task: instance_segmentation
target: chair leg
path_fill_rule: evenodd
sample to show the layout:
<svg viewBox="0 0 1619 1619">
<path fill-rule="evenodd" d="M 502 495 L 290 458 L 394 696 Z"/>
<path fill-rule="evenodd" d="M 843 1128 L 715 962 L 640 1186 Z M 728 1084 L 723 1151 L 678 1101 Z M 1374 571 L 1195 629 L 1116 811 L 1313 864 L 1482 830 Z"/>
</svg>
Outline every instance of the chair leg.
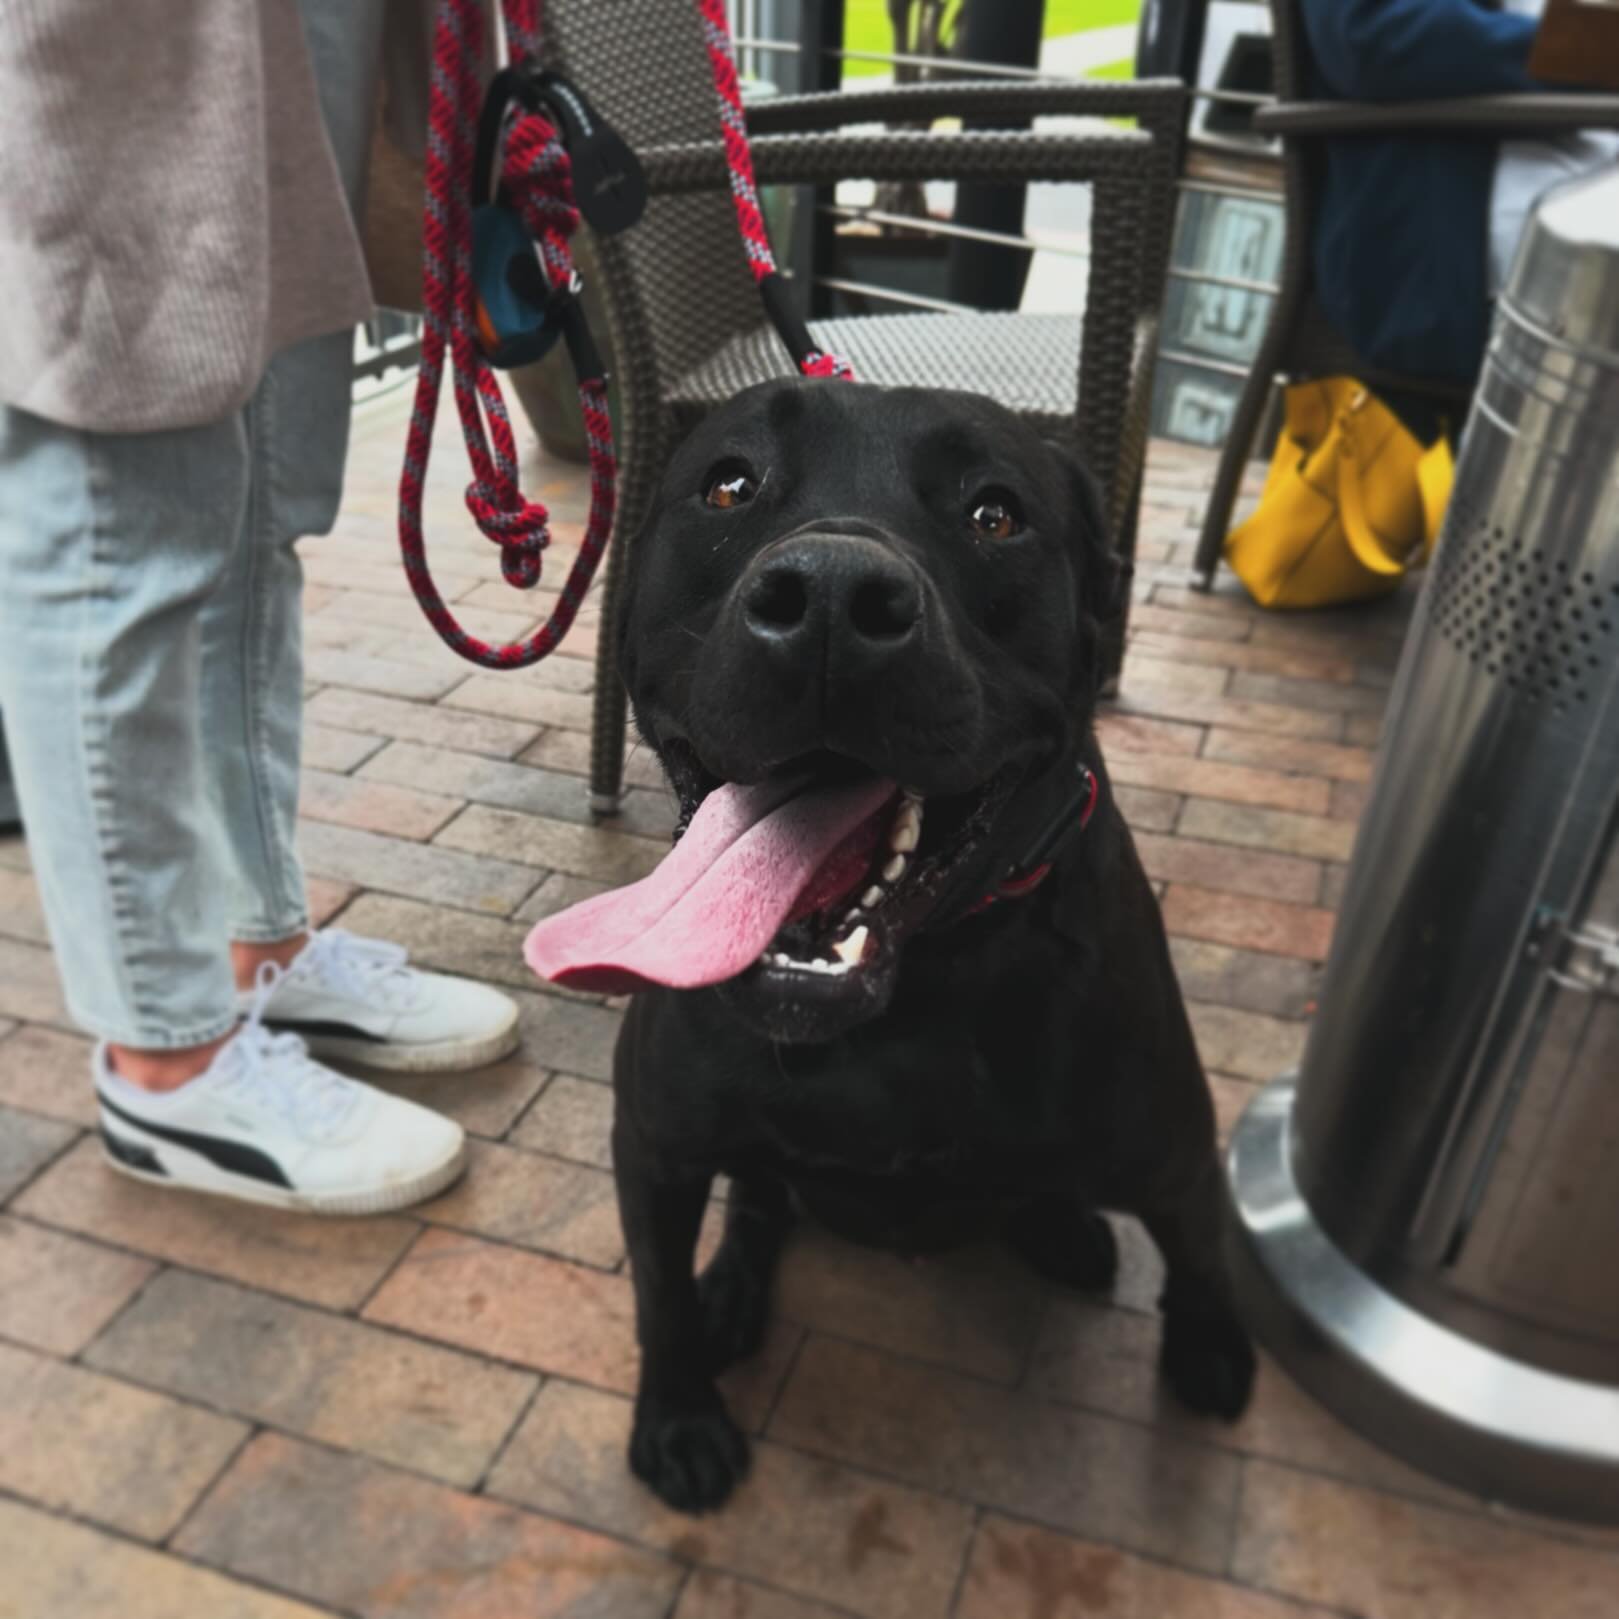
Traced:
<svg viewBox="0 0 1619 1619">
<path fill-rule="evenodd" d="M 623 769 L 628 703 L 618 670 L 616 633 L 625 532 L 614 533 L 607 555 L 599 642 L 596 663 L 590 768 L 590 812 L 597 820 L 618 815 L 622 805 Z"/>
<path fill-rule="evenodd" d="M 1242 481 L 1275 381 L 1274 373 L 1256 366 L 1244 385 L 1218 466 L 1215 482 L 1209 498 L 1193 564 L 1192 587 L 1205 592 L 1212 588 Z"/>
<path fill-rule="evenodd" d="M 1117 698 L 1127 642 L 1129 617 L 1133 600 L 1133 581 L 1140 508 L 1145 472 L 1144 464 L 1140 471 L 1118 532 L 1115 550 L 1125 569 L 1122 598 L 1116 618 L 1104 628 L 1099 660 L 1098 696 L 1103 699 Z"/>
</svg>

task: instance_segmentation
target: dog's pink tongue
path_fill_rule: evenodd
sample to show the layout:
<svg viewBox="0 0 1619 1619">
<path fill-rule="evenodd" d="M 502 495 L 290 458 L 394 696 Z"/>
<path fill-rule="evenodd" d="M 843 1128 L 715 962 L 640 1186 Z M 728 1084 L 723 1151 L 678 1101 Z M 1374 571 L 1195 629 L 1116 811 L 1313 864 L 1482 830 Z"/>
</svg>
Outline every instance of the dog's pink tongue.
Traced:
<svg viewBox="0 0 1619 1619">
<path fill-rule="evenodd" d="M 754 962 L 791 915 L 800 895 L 842 842 L 882 807 L 897 790 L 892 782 L 871 780 L 795 793 L 792 785 L 724 786 L 711 792 L 670 854 L 642 881 L 583 902 L 537 924 L 526 941 L 525 957 L 537 975 L 568 987 L 618 994 L 653 984 L 685 989 L 711 985 L 736 976 Z"/>
</svg>

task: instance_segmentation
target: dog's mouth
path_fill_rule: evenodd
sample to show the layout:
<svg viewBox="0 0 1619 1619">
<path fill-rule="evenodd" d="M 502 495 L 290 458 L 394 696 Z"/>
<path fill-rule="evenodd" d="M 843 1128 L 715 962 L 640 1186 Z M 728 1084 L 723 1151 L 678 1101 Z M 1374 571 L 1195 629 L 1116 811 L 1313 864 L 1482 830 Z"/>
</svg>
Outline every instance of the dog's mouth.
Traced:
<svg viewBox="0 0 1619 1619">
<path fill-rule="evenodd" d="M 655 985 L 686 989 L 738 982 L 753 998 L 819 1004 L 886 999 L 902 943 L 932 915 L 943 889 L 979 847 L 1014 784 L 1012 770 L 1000 770 L 975 791 L 931 798 L 839 754 L 820 752 L 789 761 L 756 785 L 727 784 L 707 774 L 686 745 L 676 742 L 665 753 L 683 808 L 676 846 L 649 877 L 545 920 L 531 933 L 525 953 L 537 973 L 570 987 L 618 994 Z"/>
</svg>

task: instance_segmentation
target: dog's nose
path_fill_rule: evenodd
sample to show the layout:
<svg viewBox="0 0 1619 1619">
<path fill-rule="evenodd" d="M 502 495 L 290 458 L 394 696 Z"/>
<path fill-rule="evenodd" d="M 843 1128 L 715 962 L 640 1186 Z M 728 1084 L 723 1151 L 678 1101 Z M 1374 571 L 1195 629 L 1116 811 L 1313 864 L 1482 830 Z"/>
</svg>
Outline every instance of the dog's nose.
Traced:
<svg viewBox="0 0 1619 1619">
<path fill-rule="evenodd" d="M 751 635 L 786 653 L 822 643 L 829 657 L 876 661 L 901 650 L 916 632 L 922 616 L 922 594 L 913 568 L 878 542 L 850 535 L 805 535 L 761 555 L 745 583 L 742 602 L 744 620 Z"/>
</svg>

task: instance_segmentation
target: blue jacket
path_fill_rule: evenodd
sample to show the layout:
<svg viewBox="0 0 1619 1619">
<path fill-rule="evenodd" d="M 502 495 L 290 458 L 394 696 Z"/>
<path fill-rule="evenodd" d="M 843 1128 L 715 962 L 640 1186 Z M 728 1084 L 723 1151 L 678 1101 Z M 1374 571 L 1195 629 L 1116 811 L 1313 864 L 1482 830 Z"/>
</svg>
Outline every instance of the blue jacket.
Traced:
<svg viewBox="0 0 1619 1619">
<path fill-rule="evenodd" d="M 1397 137 L 1336 137 L 1322 141 L 1323 185 L 1313 232 L 1313 267 L 1317 296 L 1326 314 L 1373 363 L 1409 375 L 1470 382 L 1479 370 L 1488 330 L 1486 278 L 1488 215 L 1496 142 L 1476 137 L 1405 135 Z M 1312 96 L 1386 102 L 1529 90 L 1527 62 L 1538 20 L 1489 9 L 1484 0 L 1300 0 L 1313 62 Z"/>
</svg>

